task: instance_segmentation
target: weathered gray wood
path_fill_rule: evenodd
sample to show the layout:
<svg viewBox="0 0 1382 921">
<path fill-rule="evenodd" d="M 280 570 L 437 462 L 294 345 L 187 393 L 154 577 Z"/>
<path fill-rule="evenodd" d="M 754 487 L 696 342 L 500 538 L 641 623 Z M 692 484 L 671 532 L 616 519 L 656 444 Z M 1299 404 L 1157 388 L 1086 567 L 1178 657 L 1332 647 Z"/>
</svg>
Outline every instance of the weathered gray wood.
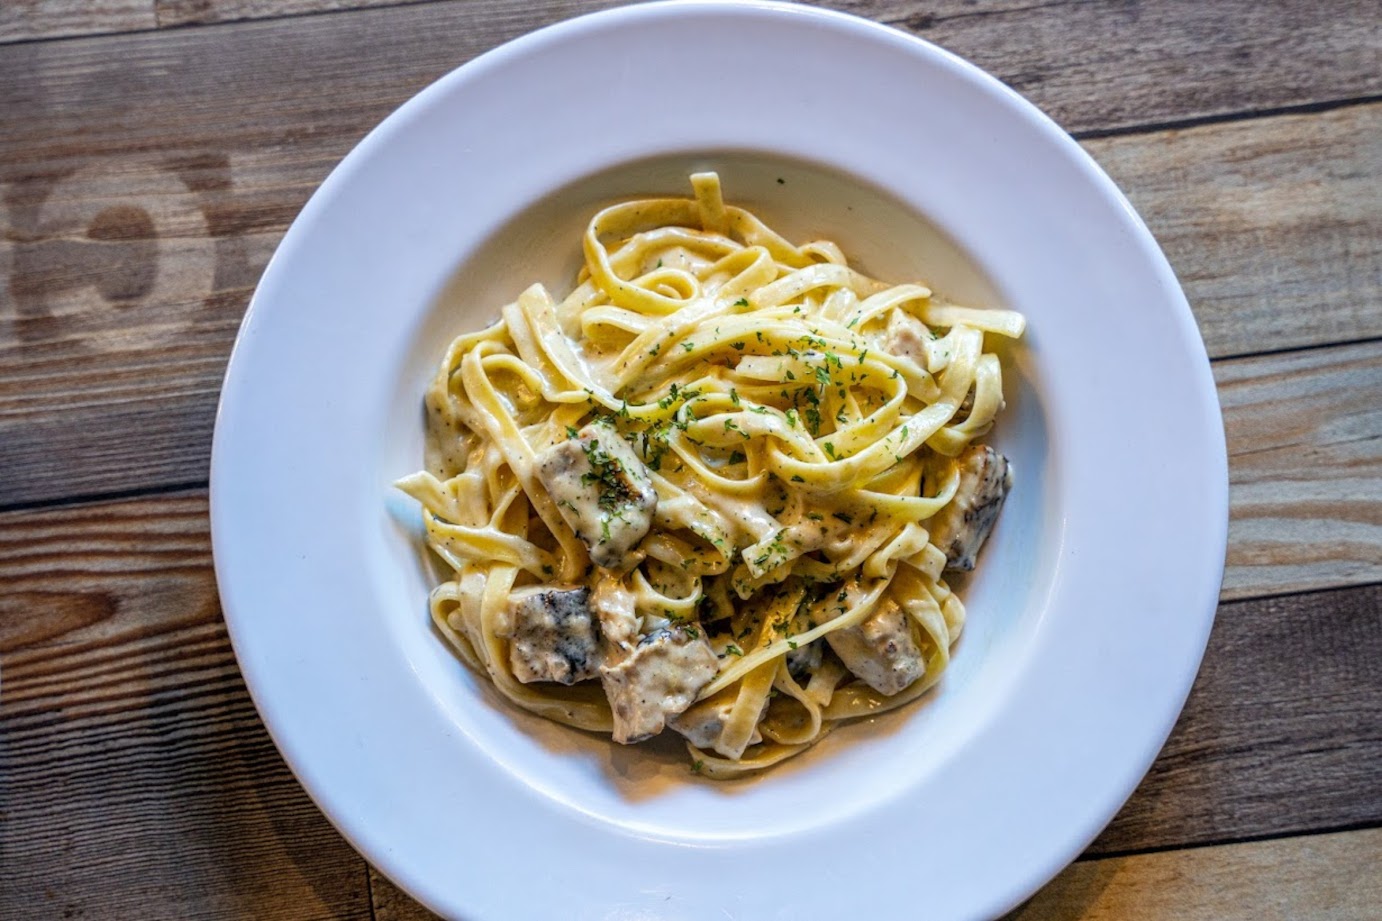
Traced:
<svg viewBox="0 0 1382 921">
<path fill-rule="evenodd" d="M 1308 115 L 1217 124 L 1196 129 L 1097 139 L 1083 144 L 1127 194 L 1152 229 L 1179 276 L 1212 355 L 1236 355 L 1382 336 L 1382 105 L 1373 104 Z"/>
<path fill-rule="evenodd" d="M 113 32 L 123 32 L 155 28 L 157 22 L 153 0 L 4 0 L 0 5 L 0 43 Z"/>
<path fill-rule="evenodd" d="M 979 4 L 971 0 L 833 0 L 821 4 L 887 23 L 936 42 L 977 63 L 1037 102 L 1071 130 L 1094 131 L 1377 95 L 1382 89 L 1382 27 L 1369 0 L 1329 0 L 1316 4 L 1263 4 L 1245 0 L 1207 4 L 1186 0 L 1129 4 L 1118 0 L 1042 3 L 1007 0 Z M 95 5 L 62 0 L 11 0 L 13 23 L 7 31 L 0 12 L 0 40 L 119 31 L 161 25 L 184 25 L 373 6 L 389 0 L 103 0 Z M 610 4 L 607 0 L 571 0 L 527 5 L 518 0 L 452 0 L 406 15 L 388 10 L 389 27 L 416 35 L 423 55 L 432 51 L 429 32 L 462 18 L 484 24 L 495 40 L 510 35 L 499 23 L 520 15 L 532 27 Z M 341 26 L 297 26 L 306 32 Z"/>
<path fill-rule="evenodd" d="M 1220 362 L 1214 366 L 1229 442 L 1231 515 L 1229 548 L 1222 595 L 1228 599 L 1382 580 L 1382 340 L 1355 345 Z"/>
<path fill-rule="evenodd" d="M 977 6 L 963 0 L 945 3 L 854 0 L 838 6 L 906 28 L 973 61 L 1037 103 L 1069 131 L 1096 131 L 1374 95 L 1382 89 L 1382 23 L 1368 0 L 1326 0 L 1318 5 L 1254 3 L 1248 0 L 1207 4 L 1186 0 L 1152 3 L 1094 2 L 1031 3 L 1019 0 Z"/>
<path fill-rule="evenodd" d="M 0 658 L 4 659 L 0 725 L 4 764 L 0 774 L 0 917 L 11 919 L 95 918 L 104 919 L 366 919 L 371 916 L 363 862 L 329 825 L 285 767 L 248 698 L 225 633 L 210 567 L 205 498 L 195 495 L 0 516 Z"/>
<path fill-rule="evenodd" d="M 159 27 L 208 24 L 250 19 L 270 18 L 308 13 L 333 12 L 362 8 L 405 5 L 427 0 L 154 0 Z"/>
<path fill-rule="evenodd" d="M 1004 921 L 1148 921 L 1170 919 L 1181 921 L 1353 921 L 1374 916 L 1382 900 L 1382 829 L 1363 830 L 1078 862 L 1068 868 L 1024 906 L 1005 917 Z"/>
</svg>

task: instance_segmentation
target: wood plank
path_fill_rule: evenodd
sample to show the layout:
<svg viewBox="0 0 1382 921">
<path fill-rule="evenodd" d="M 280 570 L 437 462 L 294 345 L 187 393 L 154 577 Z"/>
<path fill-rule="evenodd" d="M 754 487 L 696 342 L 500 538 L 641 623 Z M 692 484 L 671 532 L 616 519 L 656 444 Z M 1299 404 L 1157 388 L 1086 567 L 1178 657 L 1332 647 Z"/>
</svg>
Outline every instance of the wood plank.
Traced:
<svg viewBox="0 0 1382 921">
<path fill-rule="evenodd" d="M 1382 864 L 1382 828 L 1081 861 L 1072 864 L 1029 901 L 1003 917 L 1003 921 L 1247 921 L 1291 921 L 1300 917 L 1318 921 L 1355 921 L 1369 916 L 1382 901 L 1382 878 L 1375 869 Z M 439 919 L 371 867 L 371 885 L 376 921 L 435 921 Z"/>
<path fill-rule="evenodd" d="M 1382 105 L 1363 105 L 1310 115 L 1216 124 L 1187 130 L 1089 140 L 1083 144 L 1127 194 L 1152 229 L 1180 278 L 1212 355 L 1236 355 L 1382 336 Z"/>
<path fill-rule="evenodd" d="M 370 908 L 363 861 L 328 824 L 286 768 L 250 702 L 228 643 L 211 573 L 204 496 L 183 496 L 49 511 L 39 515 L 0 515 L 0 656 L 3 660 L 3 704 L 0 713 L 6 763 L 0 779 L 0 847 L 5 871 L 0 879 L 0 918 L 173 918 L 368 919 Z"/>
<path fill-rule="evenodd" d="M 1209 4 L 1180 0 L 1128 4 L 1119 0 L 1041 3 L 1001 0 L 977 8 L 973 0 L 833 0 L 820 4 L 882 21 L 935 42 L 979 64 L 1031 98 L 1073 131 L 1102 130 L 1376 95 L 1382 88 L 1378 44 L 1382 27 L 1369 0 L 1330 0 L 1322 5 L 1265 5 L 1246 0 Z M 8 35 L 0 17 L 0 40 L 144 29 L 153 25 L 185 25 L 389 5 L 399 0 L 101 0 L 93 5 L 61 0 L 19 0 L 5 4 L 15 22 Z M 515 0 L 456 0 L 410 16 L 389 9 L 388 27 L 428 38 L 423 22 L 435 26 L 457 17 L 476 16 L 483 29 L 519 13 L 529 19 L 529 28 L 609 5 L 608 0 L 572 0 L 534 5 Z M 491 31 L 491 44 L 509 34 Z M 140 10 L 138 21 L 128 14 L 126 7 Z"/>
<path fill-rule="evenodd" d="M 94 34 L 152 29 L 157 25 L 154 0 L 5 0 L 0 5 L 0 43 Z"/>
<path fill-rule="evenodd" d="M 253 285 L 287 224 L 355 135 L 342 122 L 302 141 L 295 126 L 328 116 L 293 116 L 307 100 L 285 101 L 286 112 L 269 107 L 251 120 L 268 134 L 258 150 L 226 152 L 203 131 L 167 124 L 147 142 L 157 153 L 128 150 L 117 126 L 93 127 L 116 115 L 116 101 L 97 85 L 80 83 L 64 102 L 90 119 L 88 125 L 22 137 L 0 125 L 0 470 L 0 506 L 185 483 L 205 478 L 215 400 L 230 344 Z M 1192 297 L 1213 355 L 1259 347 L 1283 348 L 1378 335 L 1382 327 L 1382 201 L 1381 145 L 1361 139 L 1382 137 L 1382 103 L 1307 116 L 1289 116 L 1092 142 L 1091 147 L 1131 187 L 1154 231 L 1163 236 Z M 1211 195 L 1175 192 L 1201 185 L 1221 175 Z M 78 137 L 110 133 L 92 149 Z M 1256 202 L 1235 212 L 1234 200 Z M 1243 234 L 1228 232 L 1241 218 Z"/>
<path fill-rule="evenodd" d="M 1350 921 L 1375 916 L 1382 899 L 1382 828 L 1079 862 L 1072 865 L 1022 907 L 1006 916 L 1003 921 L 1044 921 L 1048 919 L 1103 921 L 1288 921 L 1307 917 L 1313 921 Z"/>
<path fill-rule="evenodd" d="M 1235 598 L 1382 581 L 1382 341 L 1223 362 L 1214 364 L 1230 453 L 1230 537 L 1222 597 Z"/>
<path fill-rule="evenodd" d="M 1377 715 L 1382 712 L 1382 584 L 1363 587 L 1221 604 L 1203 665 L 1177 726 L 1139 789 L 1087 852 L 1093 856 L 1382 823 L 1382 741 Z"/>
<path fill-rule="evenodd" d="M 194 493 L 0 514 L 0 647 L 5 687 L 0 723 L 7 751 L 0 853 L 7 854 L 0 917 L 34 916 L 6 910 L 11 904 L 45 917 L 66 905 L 102 917 L 136 916 L 151 897 L 174 899 L 179 918 L 234 911 L 253 917 L 361 916 L 365 870 L 295 784 L 261 727 L 239 677 L 220 618 L 210 560 L 204 495 Z M 1222 604 L 1204 666 L 1176 730 L 1140 789 L 1088 853 L 1092 856 L 1381 823 L 1382 819 L 1382 742 L 1374 718 L 1382 709 L 1382 585 Z M 115 825 L 125 844 L 111 848 Z"/>
<path fill-rule="evenodd" d="M 1100 131 L 1375 95 L 1382 89 L 1379 47 L 1382 25 L 1372 0 L 1326 0 L 1321 4 L 1262 4 L 1247 0 L 1206 4 L 1188 0 L 1131 3 L 1004 0 L 977 9 L 972 0 L 842 0 L 831 5 L 895 25 L 935 42 L 982 67 L 1036 103 L 1070 132 Z"/>
<path fill-rule="evenodd" d="M 207 24 L 252 19 L 272 18 L 309 13 L 332 12 L 373 7 L 403 5 L 410 2 L 426 2 L 426 0 L 154 0 L 158 25 L 163 27 Z"/>
</svg>

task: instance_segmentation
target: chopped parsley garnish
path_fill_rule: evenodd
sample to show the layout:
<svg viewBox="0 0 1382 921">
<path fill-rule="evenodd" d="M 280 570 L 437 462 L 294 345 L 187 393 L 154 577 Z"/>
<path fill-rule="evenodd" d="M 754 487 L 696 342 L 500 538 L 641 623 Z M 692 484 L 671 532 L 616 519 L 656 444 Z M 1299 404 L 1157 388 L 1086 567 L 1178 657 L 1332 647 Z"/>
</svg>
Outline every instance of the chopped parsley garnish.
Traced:
<svg viewBox="0 0 1382 921">
<path fill-rule="evenodd" d="M 626 472 L 619 460 L 609 455 L 598 439 L 591 439 L 582 447 L 592 472 L 582 475 L 583 486 L 598 482 L 601 487 L 598 501 L 600 508 L 608 511 L 626 503 L 631 497 L 629 484 L 622 475 Z M 608 539 L 608 524 L 606 520 L 604 537 Z"/>
</svg>

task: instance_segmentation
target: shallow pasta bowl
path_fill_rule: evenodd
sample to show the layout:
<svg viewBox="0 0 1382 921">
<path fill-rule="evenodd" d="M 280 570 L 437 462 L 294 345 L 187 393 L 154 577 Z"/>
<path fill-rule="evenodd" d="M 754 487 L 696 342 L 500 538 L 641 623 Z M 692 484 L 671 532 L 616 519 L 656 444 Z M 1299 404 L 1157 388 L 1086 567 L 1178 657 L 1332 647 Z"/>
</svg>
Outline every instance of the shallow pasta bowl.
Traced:
<svg viewBox="0 0 1382 921">
<path fill-rule="evenodd" d="M 443 915 L 468 918 L 898 917 L 973 918 L 997 915 L 1026 897 L 1081 851 L 1130 794 L 1167 736 L 1194 678 L 1213 617 L 1226 542 L 1227 482 L 1223 435 L 1205 351 L 1169 265 L 1121 193 L 1064 132 L 996 80 L 933 46 L 869 22 L 800 6 L 693 2 L 636 6 L 570 21 L 505 45 L 440 79 L 380 125 L 335 170 L 294 223 L 256 291 L 227 372 L 212 455 L 212 527 L 218 580 L 236 654 L 267 727 L 304 786 L 350 842 L 409 892 Z M 1018 483 L 974 576 L 961 589 L 970 617 L 944 681 L 917 705 L 837 731 L 805 756 L 748 781 L 710 785 L 658 746 L 627 748 L 515 712 L 429 630 L 425 598 L 431 584 L 415 507 L 389 485 L 421 462 L 423 392 L 447 340 L 486 321 L 534 280 L 564 293 L 580 264 L 579 232 L 598 206 L 643 194 L 683 194 L 689 172 L 717 169 L 730 201 L 753 209 L 792 240 L 830 238 L 874 277 L 923 280 L 951 301 L 1021 310 L 1029 333 L 1007 356 L 1009 406 L 993 438 L 1016 466 Z"/>
</svg>

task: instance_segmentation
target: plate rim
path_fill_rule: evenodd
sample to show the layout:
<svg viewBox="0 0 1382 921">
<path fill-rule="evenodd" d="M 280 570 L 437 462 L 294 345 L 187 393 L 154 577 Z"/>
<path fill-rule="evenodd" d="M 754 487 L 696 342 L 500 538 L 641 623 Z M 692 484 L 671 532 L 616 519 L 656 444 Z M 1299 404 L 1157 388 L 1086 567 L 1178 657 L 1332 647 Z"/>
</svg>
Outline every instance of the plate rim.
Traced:
<svg viewBox="0 0 1382 921">
<path fill-rule="evenodd" d="M 484 68 L 498 66 L 547 43 L 579 38 L 584 32 L 617 29 L 623 23 L 664 17 L 737 15 L 748 10 L 790 16 L 852 31 L 867 38 L 908 44 L 920 54 L 936 58 L 1017 105 L 1028 119 L 1059 141 L 1103 196 L 1120 205 L 1151 267 L 1167 290 L 1173 319 L 1201 347 L 1196 367 L 1201 405 L 1213 468 L 1205 475 L 1214 495 L 1205 520 L 1213 529 L 1207 543 L 1217 550 L 1216 576 L 1198 586 L 1205 611 L 1192 626 L 1199 630 L 1189 643 L 1199 651 L 1166 701 L 1169 718 L 1151 734 L 1155 739 L 1130 785 L 1099 824 L 1069 838 L 1061 852 L 1035 862 L 1021 880 L 999 899 L 1007 911 L 1056 874 L 1093 839 L 1132 792 L 1165 741 L 1180 714 L 1203 655 L 1216 610 L 1227 545 L 1228 503 L 1227 455 L 1217 394 L 1197 325 L 1174 273 L 1141 217 L 1090 156 L 1043 112 L 983 70 L 924 40 L 865 19 L 825 9 L 759 0 L 663 0 L 654 3 L 603 10 L 549 25 L 490 50 L 452 70 L 409 99 L 367 134 L 326 178 L 297 217 L 271 259 L 247 309 L 230 356 L 218 404 L 210 473 L 210 515 L 217 584 L 236 657 L 262 721 L 299 781 L 323 813 L 359 852 L 426 905 L 443 913 L 459 907 L 430 880 L 420 879 L 391 852 L 381 851 L 366 832 L 356 827 L 321 787 L 322 780 L 293 739 L 287 736 L 266 693 L 260 666 L 248 661 L 247 621 L 233 613 L 235 591 L 225 549 L 231 541 L 224 472 L 231 463 L 231 420 L 246 361 L 247 344 L 255 333 L 270 287 L 288 261 L 304 228 L 350 176 L 352 166 L 406 120 L 425 113 L 432 100 Z"/>
</svg>

